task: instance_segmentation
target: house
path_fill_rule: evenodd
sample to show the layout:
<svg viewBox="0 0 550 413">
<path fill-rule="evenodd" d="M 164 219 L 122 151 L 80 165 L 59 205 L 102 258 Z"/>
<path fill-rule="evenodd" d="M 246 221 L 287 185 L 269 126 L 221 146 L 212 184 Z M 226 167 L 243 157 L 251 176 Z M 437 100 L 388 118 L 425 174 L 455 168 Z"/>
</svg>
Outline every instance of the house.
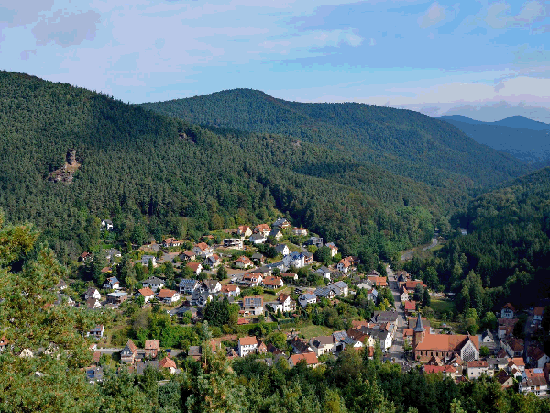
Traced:
<svg viewBox="0 0 550 413">
<path fill-rule="evenodd" d="M 525 364 L 522 358 L 520 357 L 515 357 L 517 358 L 508 359 L 508 362 L 507 369 L 510 374 L 514 376 L 521 374 L 525 371 Z"/>
<path fill-rule="evenodd" d="M 274 222 L 273 226 L 276 227 L 283 229 L 290 228 L 291 226 L 290 222 L 285 218 L 279 218 Z"/>
<path fill-rule="evenodd" d="M 190 261 L 194 261 L 196 258 L 196 254 L 192 251 L 183 251 L 180 255 L 180 259 L 183 261 L 187 262 Z"/>
<path fill-rule="evenodd" d="M 331 252 L 331 257 L 333 257 L 338 254 L 338 249 L 334 243 L 332 242 L 330 242 L 325 244 L 326 247 L 330 248 Z"/>
<path fill-rule="evenodd" d="M 527 362 L 534 366 L 538 368 L 543 369 L 546 363 L 550 362 L 550 359 L 541 348 L 534 346 L 529 346 L 527 350 L 527 359 L 526 357 Z"/>
<path fill-rule="evenodd" d="M 342 272 L 345 274 L 347 274 L 348 270 L 351 266 L 351 263 L 346 259 L 342 259 L 337 265 L 337 270 Z"/>
<path fill-rule="evenodd" d="M 522 357 L 524 349 L 523 340 L 514 337 L 505 338 L 500 340 L 501 348 L 503 348 L 511 358 L 518 357 Z"/>
<path fill-rule="evenodd" d="M 121 288 L 118 279 L 114 276 L 107 278 L 103 286 L 104 289 L 111 289 L 116 290 Z"/>
<path fill-rule="evenodd" d="M 92 337 L 96 339 L 98 339 L 103 338 L 104 334 L 104 325 L 96 325 L 95 327 L 88 331 L 86 336 L 89 337 L 91 336 Z"/>
<path fill-rule="evenodd" d="M 412 294 L 412 292 L 410 293 L 405 286 L 406 285 L 402 285 L 401 293 L 400 298 L 401 298 L 401 302 L 408 301 L 410 298 Z"/>
<path fill-rule="evenodd" d="M 188 357 L 189 357 L 195 361 L 200 362 L 202 358 L 202 347 L 200 346 L 190 346 L 188 351 L 187 353 Z"/>
<path fill-rule="evenodd" d="M 141 259 L 141 264 L 144 266 L 148 266 L 150 261 L 151 262 L 152 262 L 153 267 L 157 267 L 158 265 L 157 261 L 155 256 L 151 255 L 143 255 Z"/>
<path fill-rule="evenodd" d="M 329 280 L 331 279 L 331 272 L 327 267 L 323 266 L 316 270 L 316 273 L 325 278 Z"/>
<path fill-rule="evenodd" d="M 298 280 L 298 276 L 297 273 L 280 273 L 280 277 L 284 279 L 287 279 Z"/>
<path fill-rule="evenodd" d="M 317 356 L 319 356 L 333 351 L 335 347 L 335 343 L 332 335 L 330 336 L 321 336 L 310 339 L 310 345 Z"/>
<path fill-rule="evenodd" d="M 265 243 L 267 241 L 267 237 L 263 234 L 261 233 L 257 233 L 259 234 L 253 234 L 249 239 L 249 241 L 256 245 Z"/>
<path fill-rule="evenodd" d="M 200 286 L 200 282 L 198 280 L 190 279 L 182 279 L 179 284 L 180 294 L 191 294 Z"/>
<path fill-rule="evenodd" d="M 146 303 L 150 300 L 154 298 L 154 292 L 149 287 L 145 287 L 140 289 L 139 288 L 138 292 L 140 295 L 144 297 L 144 303 Z"/>
<path fill-rule="evenodd" d="M 522 376 L 522 380 L 519 386 L 519 392 L 523 394 L 532 393 L 539 397 L 545 397 L 548 392 L 548 386 L 544 374 L 543 369 L 526 369 Z"/>
<path fill-rule="evenodd" d="M 249 285 L 251 287 L 257 286 L 261 284 L 263 280 L 262 274 L 260 273 L 245 273 L 242 279 L 242 283 L 245 284 Z"/>
<path fill-rule="evenodd" d="M 239 238 L 240 239 L 235 239 L 231 238 L 233 239 L 224 239 L 224 247 L 229 249 L 242 250 L 243 248 L 243 240 Z"/>
<path fill-rule="evenodd" d="M 379 287 L 386 287 L 388 286 L 387 279 L 386 277 L 373 275 L 369 275 L 367 278 L 374 286 Z"/>
<path fill-rule="evenodd" d="M 456 368 L 450 365 L 424 365 L 422 368 L 423 373 L 426 374 L 436 374 L 440 373 L 446 376 L 454 378 L 458 375 L 457 374 Z"/>
<path fill-rule="evenodd" d="M 387 328 L 387 323 L 384 325 L 376 326 L 372 328 L 361 327 L 360 330 L 365 333 L 370 337 L 379 342 L 380 347 L 383 351 L 387 351 L 391 348 L 392 342 L 392 334 Z"/>
<path fill-rule="evenodd" d="M 277 227 L 275 227 L 270 231 L 269 236 L 270 237 L 272 237 L 276 239 L 276 240 L 280 240 L 283 236 L 281 229 Z"/>
<path fill-rule="evenodd" d="M 277 299 L 277 300 L 282 306 L 282 312 L 292 312 L 296 310 L 296 302 L 292 299 L 290 295 L 284 294 L 280 294 Z"/>
<path fill-rule="evenodd" d="M 479 378 L 481 374 L 488 374 L 489 372 L 489 366 L 487 361 L 471 361 L 466 363 L 467 371 L 467 376 L 470 380 Z"/>
<path fill-rule="evenodd" d="M 207 286 L 201 283 L 201 286 L 193 291 L 191 305 L 196 306 L 202 307 L 204 306 L 213 299 L 213 297 L 211 293 L 209 293 L 208 288 Z"/>
<path fill-rule="evenodd" d="M 305 266 L 304 258 L 303 254 L 300 252 L 291 252 L 291 253 L 283 257 L 283 263 L 286 268 L 301 268 Z"/>
<path fill-rule="evenodd" d="M 101 308 L 102 306 L 99 300 L 95 298 L 91 297 L 90 298 L 86 300 L 86 307 L 89 309 Z"/>
<path fill-rule="evenodd" d="M 264 309 L 263 297 L 258 295 L 259 296 L 245 296 L 243 300 L 243 309 L 253 315 L 263 315 Z"/>
<path fill-rule="evenodd" d="M 413 330 L 412 345 L 415 360 L 423 362 L 427 361 L 432 357 L 438 357 L 442 360 L 450 360 L 458 356 L 465 362 L 474 361 L 479 359 L 479 345 L 477 336 L 459 335 L 431 334 L 429 329 L 425 330 L 423 324 L 420 313 L 418 315 L 416 325 Z"/>
<path fill-rule="evenodd" d="M 212 268 L 214 268 L 220 265 L 221 264 L 221 260 L 219 256 L 216 254 L 212 254 L 212 255 L 208 257 L 204 260 L 203 265 L 204 266 L 208 265 L 209 266 Z"/>
<path fill-rule="evenodd" d="M 336 295 L 335 291 L 331 288 L 328 286 L 323 286 L 325 287 L 321 287 L 317 288 L 314 292 L 314 295 L 318 297 L 320 300 L 320 298 L 333 299 Z"/>
<path fill-rule="evenodd" d="M 501 339 L 511 336 L 513 332 L 513 329 L 515 325 L 519 320 L 518 318 L 499 318 L 498 321 L 499 326 L 498 329 L 498 338 Z"/>
<path fill-rule="evenodd" d="M 268 276 L 263 279 L 262 284 L 267 288 L 274 289 L 282 287 L 284 285 L 282 279 L 279 277 L 272 276 Z"/>
<path fill-rule="evenodd" d="M 146 368 L 152 369 L 158 371 L 159 369 L 159 361 L 155 360 L 148 360 L 144 361 L 139 361 L 134 364 L 134 370 L 135 374 L 139 375 L 143 375 L 145 372 Z"/>
<path fill-rule="evenodd" d="M 172 304 L 180 300 L 181 296 L 180 295 L 177 291 L 169 289 L 160 289 L 158 293 L 159 300 L 160 300 L 167 304 Z"/>
<path fill-rule="evenodd" d="M 115 249 L 111 249 L 104 251 L 105 257 L 106 260 L 110 262 L 114 262 L 116 258 L 120 258 L 122 257 L 122 253 L 119 251 Z"/>
<path fill-rule="evenodd" d="M 508 363 L 508 359 L 506 358 L 488 358 L 487 361 L 489 366 L 489 370 L 491 370 L 495 373 L 499 372 L 498 371 L 507 369 Z"/>
<path fill-rule="evenodd" d="M 178 240 L 174 238 L 168 238 L 163 241 L 163 246 L 166 248 L 178 247 L 181 246 L 182 242 L 181 240 Z"/>
<path fill-rule="evenodd" d="M 513 377 L 505 372 L 506 371 L 500 370 L 496 377 L 496 378 L 500 385 L 501 385 L 501 389 L 506 389 L 512 387 L 514 383 Z"/>
<path fill-rule="evenodd" d="M 119 305 L 123 303 L 128 297 L 128 296 L 126 292 L 115 292 L 107 295 L 107 302 L 108 304 Z"/>
<path fill-rule="evenodd" d="M 211 247 L 207 244 L 203 242 L 202 242 L 195 244 L 192 249 L 192 250 L 195 254 L 204 258 L 206 258 L 211 255 L 213 254 L 213 248 Z"/>
<path fill-rule="evenodd" d="M 240 357 L 244 357 L 250 353 L 253 352 L 257 351 L 259 342 L 255 336 L 253 337 L 244 337 L 239 339 L 238 341 L 237 348 L 237 352 Z"/>
<path fill-rule="evenodd" d="M 121 356 L 120 361 L 124 363 L 128 363 L 133 364 L 136 359 L 138 349 L 137 347 L 131 339 L 129 339 L 126 344 L 124 348 L 121 352 Z"/>
<path fill-rule="evenodd" d="M 165 368 L 169 370 L 170 374 L 175 374 L 177 369 L 176 363 L 170 358 L 166 357 L 160 361 L 159 364 L 159 368 L 163 369 Z"/>
<path fill-rule="evenodd" d="M 244 269 L 249 268 L 254 266 L 252 262 L 248 257 L 243 255 L 244 256 L 239 257 L 235 262 L 235 266 L 238 268 Z"/>
<path fill-rule="evenodd" d="M 286 244 L 278 244 L 275 248 L 278 254 L 280 254 L 283 256 L 289 255 L 290 254 L 290 250 Z"/>
<path fill-rule="evenodd" d="M 290 340 L 290 344 L 293 352 L 297 354 L 311 352 L 313 352 L 313 350 L 308 342 L 302 339 L 297 336 L 295 336 Z"/>
<path fill-rule="evenodd" d="M 222 286 L 220 282 L 216 280 L 206 280 L 203 282 L 203 286 L 205 286 L 207 291 L 211 294 L 215 294 L 219 293 L 222 289 Z"/>
<path fill-rule="evenodd" d="M 301 306 L 304 308 L 308 305 L 316 304 L 317 300 L 317 299 L 316 295 L 312 294 L 301 294 L 298 300 Z"/>
<path fill-rule="evenodd" d="M 237 285 L 231 284 L 226 284 L 228 285 L 223 285 L 221 289 L 221 293 L 227 298 L 232 297 L 236 297 L 240 294 L 241 290 L 240 289 Z"/>
<path fill-rule="evenodd" d="M 511 319 L 515 318 L 516 312 L 515 308 L 510 304 L 512 303 L 507 303 L 506 305 L 501 308 L 501 313 L 500 317 L 503 318 Z"/>
<path fill-rule="evenodd" d="M 165 284 L 163 280 L 155 276 L 152 276 L 142 282 L 142 286 L 150 288 L 153 292 L 155 292 L 164 287 Z"/>
<path fill-rule="evenodd" d="M 107 229 L 105 230 L 110 231 L 114 229 L 114 226 L 112 220 L 108 219 L 103 219 L 101 225 L 102 229 Z"/>
<path fill-rule="evenodd" d="M 153 359 L 157 357 L 160 348 L 159 344 L 159 340 L 146 340 L 145 343 L 145 356 Z"/>
<path fill-rule="evenodd" d="M 201 263 L 195 262 L 188 262 L 186 265 L 186 267 L 190 268 L 193 273 L 193 274 L 197 275 L 201 273 L 203 269 L 203 267 Z"/>
<path fill-rule="evenodd" d="M 270 226 L 267 224 L 258 224 L 254 229 L 254 233 L 256 234 L 260 234 L 266 237 L 268 236 L 271 230 Z"/>
<path fill-rule="evenodd" d="M 85 251 L 79 257 L 79 261 L 84 262 L 88 262 L 93 261 L 93 254 L 89 252 Z"/>
<path fill-rule="evenodd" d="M 404 301 L 403 304 L 404 311 L 406 316 L 412 315 L 416 310 L 416 301 Z"/>
<path fill-rule="evenodd" d="M 84 299 L 87 300 L 90 298 L 94 298 L 98 300 L 102 299 L 101 298 L 101 295 L 96 287 L 89 287 L 86 291 L 84 295 Z"/>
<path fill-rule="evenodd" d="M 248 226 L 242 225 L 244 226 L 239 226 L 237 229 L 237 235 L 243 238 L 249 237 L 252 235 L 252 231 Z"/>
<path fill-rule="evenodd" d="M 313 253 L 312 253 L 308 251 L 302 251 L 302 255 L 304 256 L 304 263 L 305 265 L 312 264 L 313 262 Z"/>
<path fill-rule="evenodd" d="M 533 310 L 533 322 L 534 324 L 538 324 L 542 321 L 544 313 L 544 307 L 535 307 Z"/>
<path fill-rule="evenodd" d="M 86 378 L 89 384 L 101 383 L 104 379 L 104 371 L 103 367 L 98 366 L 94 366 L 86 369 Z"/>
<path fill-rule="evenodd" d="M 303 244 L 308 245 L 312 245 L 318 248 L 319 248 L 323 247 L 324 243 L 323 238 L 315 237 L 312 236 Z"/>
<path fill-rule="evenodd" d="M 338 281 L 338 282 L 331 284 L 327 285 L 335 291 L 336 296 L 340 296 L 347 297 L 349 290 L 349 288 L 347 284 L 343 281 Z"/>
<path fill-rule="evenodd" d="M 307 229 L 294 227 L 292 230 L 292 234 L 296 236 L 307 236 L 308 232 Z"/>
<path fill-rule="evenodd" d="M 257 252 L 252 255 L 251 260 L 256 264 L 264 264 L 266 259 L 265 259 L 264 255 L 258 252 Z"/>
<path fill-rule="evenodd" d="M 288 361 L 290 366 L 292 367 L 296 366 L 299 362 L 305 361 L 306 365 L 309 367 L 314 368 L 318 366 L 319 362 L 315 353 L 316 352 L 305 352 L 307 353 L 294 354 L 289 357 Z"/>
</svg>

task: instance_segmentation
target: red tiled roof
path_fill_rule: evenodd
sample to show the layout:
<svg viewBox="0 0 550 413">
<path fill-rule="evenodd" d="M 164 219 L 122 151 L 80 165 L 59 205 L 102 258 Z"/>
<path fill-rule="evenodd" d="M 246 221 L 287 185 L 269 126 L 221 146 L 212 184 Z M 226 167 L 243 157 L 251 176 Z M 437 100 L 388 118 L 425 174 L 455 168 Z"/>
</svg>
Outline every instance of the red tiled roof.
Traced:
<svg viewBox="0 0 550 413">
<path fill-rule="evenodd" d="M 452 366 L 446 365 L 442 366 L 434 365 L 424 365 L 423 367 L 424 373 L 430 374 L 445 373 L 456 373 L 456 371 Z"/>
<path fill-rule="evenodd" d="M 290 357 L 292 361 L 293 364 L 295 365 L 300 362 L 300 361 L 305 360 L 308 365 L 313 364 L 317 364 L 318 360 L 316 354 L 313 352 L 305 352 L 307 353 L 295 354 Z"/>
<path fill-rule="evenodd" d="M 479 350 L 478 337 L 476 336 L 456 335 L 434 334 L 425 334 L 424 337 L 420 343 L 418 343 L 415 350 L 424 350 L 443 351 L 447 352 L 450 351 L 456 351 L 469 339 L 473 342 L 474 346 Z"/>
<path fill-rule="evenodd" d="M 154 293 L 149 287 L 145 287 L 138 290 L 138 291 L 141 295 L 145 297 L 154 295 Z"/>
<path fill-rule="evenodd" d="M 206 243 L 202 242 L 195 244 L 195 247 L 197 247 L 202 251 L 204 251 L 208 249 L 209 247 Z"/>
<path fill-rule="evenodd" d="M 146 340 L 145 343 L 145 350 L 158 350 L 159 348 L 159 340 Z"/>
<path fill-rule="evenodd" d="M 168 357 L 165 357 L 164 359 L 159 362 L 159 367 L 164 368 L 176 368 L 176 364 L 173 360 Z"/>
<path fill-rule="evenodd" d="M 479 360 L 477 361 L 473 361 L 467 362 L 467 367 L 470 368 L 477 368 L 488 367 L 488 363 L 487 361 L 483 361 Z"/>
<path fill-rule="evenodd" d="M 238 286 L 233 284 L 222 285 L 222 289 L 221 291 L 226 293 L 229 292 L 236 292 Z"/>
<path fill-rule="evenodd" d="M 241 346 L 246 345 L 251 345 L 258 344 L 258 341 L 256 337 L 254 336 L 252 337 L 244 337 L 239 339 L 239 343 Z"/>
<path fill-rule="evenodd" d="M 159 298 L 168 298 L 172 297 L 177 293 L 175 290 L 165 289 L 160 289 L 158 294 Z"/>
<path fill-rule="evenodd" d="M 190 268 L 193 272 L 197 272 L 199 267 L 200 265 L 201 267 L 201 263 L 194 262 L 190 262 L 185 265 Z"/>
</svg>

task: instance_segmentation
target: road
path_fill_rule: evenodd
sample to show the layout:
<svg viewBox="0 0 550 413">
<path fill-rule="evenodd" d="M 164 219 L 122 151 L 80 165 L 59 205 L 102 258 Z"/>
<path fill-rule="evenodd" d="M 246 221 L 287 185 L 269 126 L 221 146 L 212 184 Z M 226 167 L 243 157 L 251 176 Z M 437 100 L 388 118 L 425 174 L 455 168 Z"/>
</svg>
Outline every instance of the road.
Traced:
<svg viewBox="0 0 550 413">
<path fill-rule="evenodd" d="M 416 249 L 412 249 L 410 250 L 404 251 L 401 256 L 401 261 L 405 261 L 410 260 L 413 258 L 413 254 L 415 250 Z M 438 244 L 437 238 L 434 237 L 429 245 L 422 247 L 422 250 L 425 251 L 432 249 Z"/>
<path fill-rule="evenodd" d="M 402 309 L 401 296 L 399 290 L 399 285 L 393 272 L 389 266 L 387 267 L 388 279 L 388 283 L 394 299 L 395 307 L 398 313 L 397 330 L 392 341 L 392 345 L 390 349 L 390 357 L 396 361 L 404 361 L 403 334 L 403 330 L 406 325 L 406 320 L 403 308 Z"/>
</svg>

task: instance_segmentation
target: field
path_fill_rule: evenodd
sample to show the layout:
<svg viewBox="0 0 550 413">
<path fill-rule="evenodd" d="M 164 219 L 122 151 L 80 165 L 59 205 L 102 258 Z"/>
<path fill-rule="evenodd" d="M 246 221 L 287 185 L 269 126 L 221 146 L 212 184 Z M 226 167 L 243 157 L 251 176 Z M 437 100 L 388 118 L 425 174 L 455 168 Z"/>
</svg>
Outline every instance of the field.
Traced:
<svg viewBox="0 0 550 413">
<path fill-rule="evenodd" d="M 311 326 L 307 326 L 300 329 L 300 333 L 304 336 L 304 338 L 308 340 L 314 337 L 332 334 L 333 330 L 323 326 L 309 325 Z"/>
<path fill-rule="evenodd" d="M 434 310 L 436 317 L 440 318 L 441 315 L 446 312 L 453 312 L 455 309 L 455 305 L 453 301 L 446 300 L 434 299 L 432 297 L 431 304 L 431 308 Z"/>
</svg>

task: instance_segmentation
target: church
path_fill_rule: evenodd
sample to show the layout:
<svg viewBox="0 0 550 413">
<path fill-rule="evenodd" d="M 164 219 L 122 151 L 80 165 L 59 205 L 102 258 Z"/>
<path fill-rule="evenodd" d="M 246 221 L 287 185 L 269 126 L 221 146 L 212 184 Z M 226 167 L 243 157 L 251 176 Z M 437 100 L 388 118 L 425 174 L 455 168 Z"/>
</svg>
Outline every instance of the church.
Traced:
<svg viewBox="0 0 550 413">
<path fill-rule="evenodd" d="M 415 361 L 428 362 L 432 357 L 436 357 L 446 362 L 458 358 L 465 362 L 473 361 L 479 359 L 479 348 L 478 337 L 467 335 L 458 335 L 430 334 L 429 329 L 424 329 L 421 317 L 419 312 L 416 326 L 413 330 L 413 337 L 412 344 Z"/>
</svg>

